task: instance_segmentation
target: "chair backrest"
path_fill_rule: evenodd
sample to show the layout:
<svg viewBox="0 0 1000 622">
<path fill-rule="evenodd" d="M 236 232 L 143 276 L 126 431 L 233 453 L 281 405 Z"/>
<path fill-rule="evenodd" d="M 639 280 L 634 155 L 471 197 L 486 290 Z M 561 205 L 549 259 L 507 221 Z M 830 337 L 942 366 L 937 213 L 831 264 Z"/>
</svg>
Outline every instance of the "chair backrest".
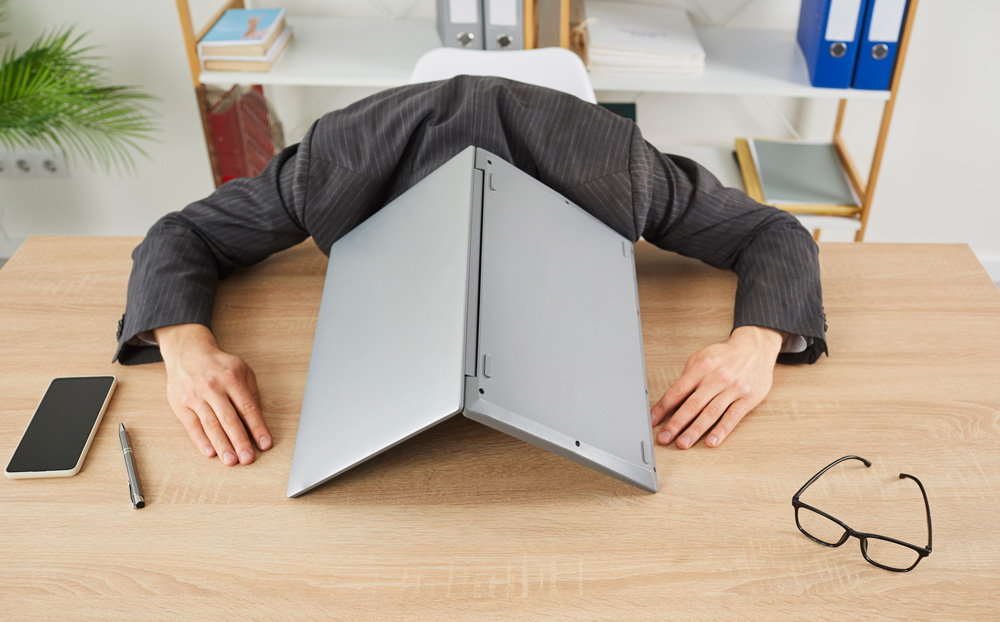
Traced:
<svg viewBox="0 0 1000 622">
<path fill-rule="evenodd" d="M 496 51 L 469 50 L 453 48 L 437 48 L 426 53 L 418 59 L 411 75 L 410 84 L 447 79 L 459 75 L 487 75 L 501 77 L 562 91 L 574 95 L 587 102 L 596 103 L 596 97 L 585 66 L 576 54 L 563 48 L 543 48 L 530 50 Z"/>
</svg>

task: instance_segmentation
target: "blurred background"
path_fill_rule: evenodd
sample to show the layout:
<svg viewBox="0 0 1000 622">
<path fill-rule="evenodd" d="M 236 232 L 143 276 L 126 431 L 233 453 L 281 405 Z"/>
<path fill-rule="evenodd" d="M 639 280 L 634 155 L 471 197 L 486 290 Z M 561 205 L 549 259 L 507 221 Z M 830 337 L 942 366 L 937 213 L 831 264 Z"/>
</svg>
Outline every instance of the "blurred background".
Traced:
<svg viewBox="0 0 1000 622">
<path fill-rule="evenodd" d="M 8 0 L 4 45 L 24 50 L 44 31 L 75 24 L 107 68 L 109 83 L 133 86 L 159 99 L 149 105 L 157 113 L 155 141 L 141 144 L 150 157 L 136 156 L 135 173 L 109 172 L 77 162 L 67 176 L 49 179 L 0 177 L 0 258 L 9 256 L 27 236 L 36 234 L 141 235 L 160 217 L 210 193 L 215 188 L 175 3 L 116 0 Z M 924 0 L 919 6 L 865 240 L 869 242 L 968 243 L 995 281 L 1000 281 L 1000 195 L 994 187 L 1000 169 L 1000 130 L 996 102 L 1000 100 L 1000 57 L 993 43 L 1000 19 L 1000 3 L 989 0 L 966 0 L 959 3 Z M 792 137 L 792 129 L 805 140 L 829 140 L 836 115 L 837 100 L 731 95 L 696 95 L 597 91 L 600 102 L 635 102 L 637 121 L 646 139 L 658 146 L 684 144 L 731 145 L 735 136 Z M 724 23 L 733 27 L 797 29 L 800 0 L 632 0 L 631 4 L 654 4 L 686 9 L 696 27 Z M 288 86 L 266 86 L 265 93 L 279 115 L 288 145 L 297 142 L 314 119 L 380 89 Z M 279 0 L 249 3 L 251 7 L 286 7 L 290 15 L 434 19 L 434 0 Z M 883 105 L 877 101 L 851 101 L 843 133 L 859 168 L 867 173 Z M 195 30 L 200 29 L 221 4 L 219 0 L 190 0 Z M 851 236 L 825 232 L 821 240 L 851 240 Z"/>
</svg>

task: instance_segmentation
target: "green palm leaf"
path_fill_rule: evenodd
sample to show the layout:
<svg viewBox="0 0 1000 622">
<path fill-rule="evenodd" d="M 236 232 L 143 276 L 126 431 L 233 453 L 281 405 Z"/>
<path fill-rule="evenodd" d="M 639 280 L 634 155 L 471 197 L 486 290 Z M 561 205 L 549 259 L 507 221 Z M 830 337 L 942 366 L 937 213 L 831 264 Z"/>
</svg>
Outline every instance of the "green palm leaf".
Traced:
<svg viewBox="0 0 1000 622">
<path fill-rule="evenodd" d="M 71 28 L 43 34 L 21 55 L 13 45 L 6 48 L 0 58 L 0 144 L 10 150 L 18 148 L 58 149 L 68 157 L 77 156 L 89 162 L 98 162 L 107 172 L 113 167 L 134 172 L 133 151 L 149 157 L 137 142 L 150 139 L 157 128 L 151 120 L 154 113 L 146 104 L 155 98 L 128 87 L 104 85 L 104 69 L 90 53 L 93 48 L 79 46 L 83 36 L 74 37 Z M 0 0 L 0 19 L 3 15 L 3 4 Z"/>
</svg>

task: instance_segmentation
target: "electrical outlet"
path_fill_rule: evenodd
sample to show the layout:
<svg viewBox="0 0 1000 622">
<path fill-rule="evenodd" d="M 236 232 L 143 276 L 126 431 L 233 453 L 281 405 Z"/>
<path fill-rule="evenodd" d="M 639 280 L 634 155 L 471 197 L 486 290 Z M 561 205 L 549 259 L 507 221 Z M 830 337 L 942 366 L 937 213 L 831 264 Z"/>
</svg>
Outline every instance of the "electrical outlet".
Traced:
<svg viewBox="0 0 1000 622">
<path fill-rule="evenodd" d="M 23 158 L 19 158 L 18 154 L 7 152 L 0 152 L 0 179 L 6 179 L 26 176 L 23 171 L 26 162 Z M 16 166 L 18 161 L 21 161 L 22 165 L 21 167 Z"/>
<path fill-rule="evenodd" d="M 39 151 L 16 151 L 12 152 L 0 152 L 0 179 L 23 178 L 64 178 L 69 176 L 68 167 L 64 156 L 61 152 Z"/>
</svg>

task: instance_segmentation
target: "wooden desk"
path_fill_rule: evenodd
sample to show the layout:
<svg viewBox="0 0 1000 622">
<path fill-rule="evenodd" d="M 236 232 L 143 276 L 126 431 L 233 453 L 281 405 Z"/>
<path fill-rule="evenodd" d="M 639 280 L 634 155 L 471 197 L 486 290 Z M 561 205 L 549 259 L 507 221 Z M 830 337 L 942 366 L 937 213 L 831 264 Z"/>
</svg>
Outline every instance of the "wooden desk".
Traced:
<svg viewBox="0 0 1000 622">
<path fill-rule="evenodd" d="M 214 324 L 222 346 L 245 357 L 256 370 L 275 447 L 249 466 L 228 467 L 200 455 L 166 405 L 162 364 L 133 367 L 111 365 L 115 326 L 124 304 L 134 238 L 30 238 L 0 273 L 0 396 L 0 456 L 5 464 L 51 376 L 117 373 L 121 383 L 79 476 L 66 479 L 0 481 L 0 619 L 305 619 L 828 620 L 997 620 L 1000 616 L 1000 387 L 1000 295 L 966 246 L 823 244 L 821 253 L 832 356 L 811 367 L 778 367 L 769 397 L 720 449 L 657 447 L 661 492 L 647 494 L 459 416 L 302 497 L 287 500 L 285 490 L 326 261 L 309 242 L 235 276 L 221 286 Z M 650 395 L 658 397 L 678 375 L 688 354 L 728 335 L 735 278 L 688 260 L 644 246 L 637 251 Z M 865 563 L 855 540 L 831 550 L 810 542 L 796 530 L 790 496 L 828 461 L 856 453 L 874 462 L 870 471 L 852 461 L 827 474 L 803 497 L 858 528 L 925 545 L 923 507 L 916 484 L 896 477 L 901 470 L 921 478 L 929 495 L 934 524 L 934 552 L 911 573 L 894 575 Z M 148 506 L 132 511 L 115 427 L 121 420 L 130 430 Z"/>
</svg>

